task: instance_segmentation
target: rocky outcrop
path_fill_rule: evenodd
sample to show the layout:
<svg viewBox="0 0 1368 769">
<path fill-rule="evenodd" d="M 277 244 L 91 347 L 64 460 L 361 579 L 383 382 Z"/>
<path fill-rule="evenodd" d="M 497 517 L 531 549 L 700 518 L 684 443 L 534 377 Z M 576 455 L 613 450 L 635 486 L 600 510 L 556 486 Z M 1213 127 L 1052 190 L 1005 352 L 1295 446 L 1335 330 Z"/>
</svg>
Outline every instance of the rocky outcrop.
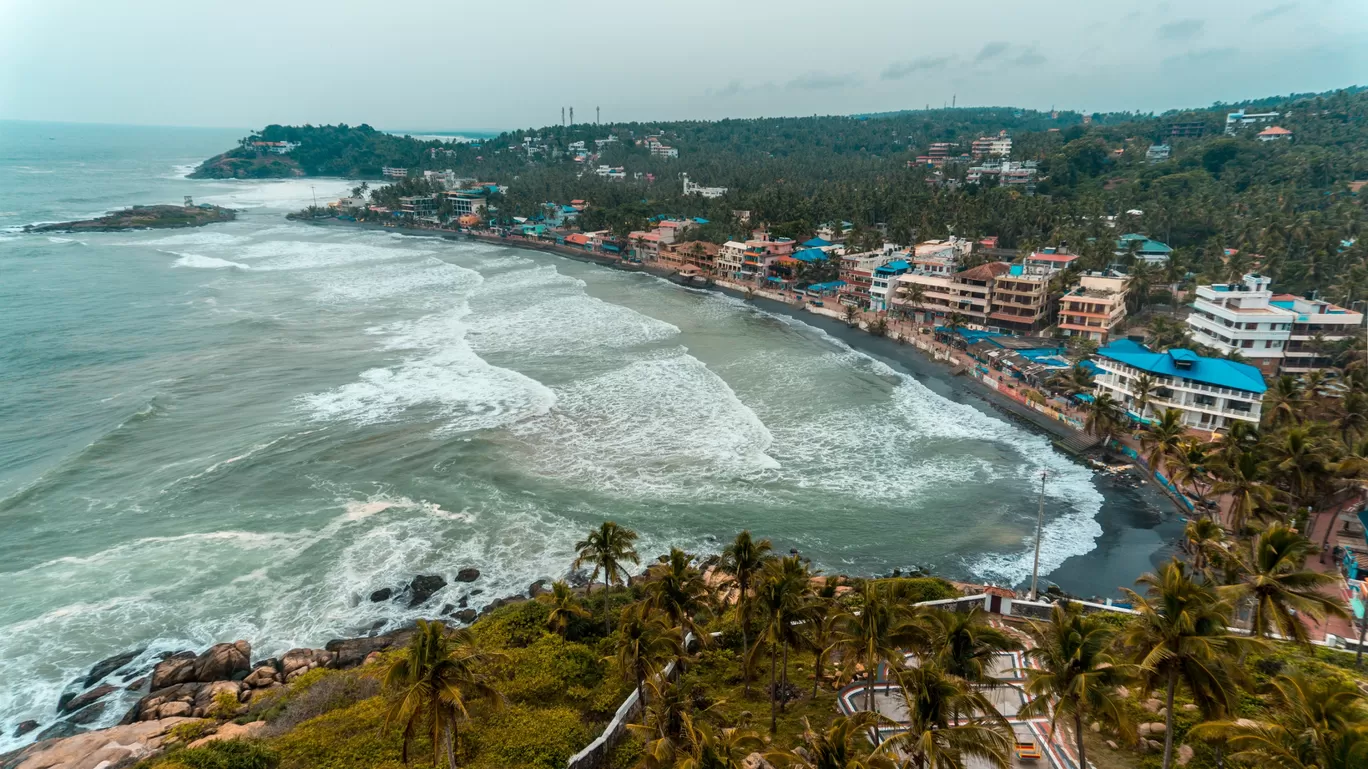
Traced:
<svg viewBox="0 0 1368 769">
<path fill-rule="evenodd" d="M 216 644 L 204 653 L 197 656 L 185 653 L 175 655 L 161 662 L 154 668 L 151 680 L 151 689 L 155 691 L 179 684 L 199 682 L 203 683 L 232 679 L 240 673 L 244 675 L 250 671 L 251 646 L 246 640 L 240 640 L 233 643 Z"/>
<path fill-rule="evenodd" d="M 542 579 L 531 584 L 528 591 L 528 596 L 531 598 L 536 598 L 551 591 L 547 588 L 548 580 Z"/>
<path fill-rule="evenodd" d="M 188 747 L 192 748 L 199 747 L 214 741 L 238 739 L 251 739 L 261 736 L 266 726 L 266 721 L 258 721 L 245 724 L 226 723 L 218 727 L 214 733 L 189 743 Z"/>
<path fill-rule="evenodd" d="M 83 688 L 90 688 L 110 674 L 117 672 L 131 663 L 147 650 L 144 647 L 109 657 L 95 664 L 89 672 L 83 684 Z"/>
<path fill-rule="evenodd" d="M 391 588 L 384 588 L 371 592 L 369 599 L 372 603 L 377 603 L 389 600 L 393 597 L 395 591 Z"/>
<path fill-rule="evenodd" d="M 338 655 L 332 651 L 304 648 L 297 648 L 287 652 L 280 657 L 279 669 L 284 681 L 289 682 L 313 669 L 324 667 L 333 667 Z"/>
<path fill-rule="evenodd" d="M 410 630 L 391 634 L 351 639 L 337 639 L 326 643 L 325 650 L 335 655 L 333 666 L 344 669 L 358 666 L 364 663 L 368 656 L 375 652 L 385 650 L 393 646 L 406 644 L 411 634 Z"/>
<path fill-rule="evenodd" d="M 458 571 L 456 578 L 457 582 L 467 583 L 476 581 L 481 575 L 480 569 L 468 567 Z"/>
<path fill-rule="evenodd" d="M 0 755 L 0 769 L 105 769 L 129 765 L 160 752 L 171 728 L 190 719 L 170 718 L 115 727 L 94 732 L 87 732 L 59 739 L 47 739 L 10 754 Z"/>
<path fill-rule="evenodd" d="M 37 729 L 41 725 L 35 720 L 27 720 L 18 724 L 12 735 L 15 738 L 21 737 Z"/>
<path fill-rule="evenodd" d="M 240 701 L 244 700 L 249 687 L 238 681 L 218 681 L 209 683 L 197 682 L 185 683 L 154 691 L 137 703 L 132 721 L 148 721 L 176 717 L 189 717 L 202 718 L 214 715 L 216 698 L 220 692 L 230 692 Z"/>
<path fill-rule="evenodd" d="M 415 608 L 425 603 L 437 592 L 447 585 L 446 579 L 438 575 L 419 575 L 412 580 L 408 587 L 409 600 L 408 607 Z M 461 580 L 458 575 L 458 581 L 474 581 L 472 580 Z"/>
<path fill-rule="evenodd" d="M 111 685 L 102 685 L 68 699 L 63 698 L 59 703 L 59 713 L 73 713 L 92 704 L 97 700 L 119 689 Z"/>
</svg>

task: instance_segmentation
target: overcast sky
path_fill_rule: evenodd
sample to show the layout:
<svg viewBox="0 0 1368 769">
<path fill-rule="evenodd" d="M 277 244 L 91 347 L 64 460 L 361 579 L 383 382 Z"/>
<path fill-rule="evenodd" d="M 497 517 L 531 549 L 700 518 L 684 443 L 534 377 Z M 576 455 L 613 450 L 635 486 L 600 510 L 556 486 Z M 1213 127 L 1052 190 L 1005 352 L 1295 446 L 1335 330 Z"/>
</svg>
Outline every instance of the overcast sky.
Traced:
<svg viewBox="0 0 1368 769">
<path fill-rule="evenodd" d="M 755 0 L 628 1 L 618 0 L 483 2 L 476 0 L 172 1 L 168 0 L 0 0 L 0 119 L 12 119 L 257 128 L 268 123 L 368 123 L 384 129 L 493 130 L 559 123 L 561 106 L 575 106 L 578 122 L 591 121 L 598 105 L 605 121 L 853 113 L 957 104 L 1149 111 L 1368 83 L 1368 7 L 1363 0 L 1185 0 L 1151 3 L 1098 0 L 976 0 L 972 2 Z"/>
</svg>

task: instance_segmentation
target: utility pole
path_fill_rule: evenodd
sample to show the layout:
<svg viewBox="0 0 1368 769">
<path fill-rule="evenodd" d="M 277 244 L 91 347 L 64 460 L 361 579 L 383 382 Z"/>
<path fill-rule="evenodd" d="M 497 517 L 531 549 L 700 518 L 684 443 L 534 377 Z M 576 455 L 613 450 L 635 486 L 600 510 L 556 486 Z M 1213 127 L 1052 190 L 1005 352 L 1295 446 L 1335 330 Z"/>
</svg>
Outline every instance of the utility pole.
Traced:
<svg viewBox="0 0 1368 769">
<path fill-rule="evenodd" d="M 598 125 L 600 122 L 600 107 L 596 106 L 596 112 L 595 125 Z"/>
<path fill-rule="evenodd" d="M 562 124 L 564 128 L 566 125 L 566 115 L 565 108 L 563 105 L 561 109 L 562 115 Z"/>
<path fill-rule="evenodd" d="M 1036 601 L 1038 597 L 1038 574 L 1043 523 L 1044 494 L 1045 490 L 1046 472 L 1042 469 L 1041 476 L 1041 488 L 1039 500 L 1037 524 L 1030 596 L 1030 601 Z"/>
<path fill-rule="evenodd" d="M 315 187 L 312 184 L 310 188 L 311 189 L 311 193 L 313 197 L 313 204 L 314 208 L 317 208 L 317 203 Z"/>
<path fill-rule="evenodd" d="M 574 109 L 572 105 L 569 109 L 569 124 L 574 126 Z"/>
</svg>

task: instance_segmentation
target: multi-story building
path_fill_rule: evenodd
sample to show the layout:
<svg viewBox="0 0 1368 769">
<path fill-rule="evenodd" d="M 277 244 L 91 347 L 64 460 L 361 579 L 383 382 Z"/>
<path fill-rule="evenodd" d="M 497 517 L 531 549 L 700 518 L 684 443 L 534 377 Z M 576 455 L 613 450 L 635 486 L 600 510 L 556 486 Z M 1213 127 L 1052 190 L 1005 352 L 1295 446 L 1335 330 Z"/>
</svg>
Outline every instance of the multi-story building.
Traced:
<svg viewBox="0 0 1368 769">
<path fill-rule="evenodd" d="M 659 257 L 660 265 L 680 269 L 689 265 L 697 269 L 701 274 L 708 275 L 713 274 L 717 257 L 720 247 L 716 244 L 704 241 L 686 241 L 662 246 Z"/>
<path fill-rule="evenodd" d="M 1206 125 L 1203 121 L 1181 121 L 1168 124 L 1169 137 L 1190 138 L 1200 137 L 1205 134 Z"/>
<path fill-rule="evenodd" d="M 453 190 L 445 193 L 446 199 L 450 202 L 453 216 L 476 215 L 483 213 L 487 207 L 487 202 L 482 190 L 478 191 L 464 190 Z"/>
<path fill-rule="evenodd" d="M 1132 253 L 1133 247 L 1135 259 L 1152 265 L 1158 265 L 1166 263 L 1172 254 L 1172 248 L 1166 244 L 1153 239 L 1145 235 L 1136 233 L 1129 233 L 1123 235 L 1116 241 L 1115 256 L 1126 256 Z"/>
<path fill-rule="evenodd" d="M 966 183 L 979 184 L 984 178 L 995 178 L 1000 185 L 1023 188 L 1029 193 L 1034 190 L 1038 169 L 1035 161 L 1003 161 L 1001 162 L 986 162 L 980 165 L 970 167 L 966 174 Z"/>
<path fill-rule="evenodd" d="M 1035 334 L 1050 325 L 1054 318 L 1054 303 L 1050 288 L 1051 278 L 1079 257 L 1075 255 L 1054 253 L 1051 249 L 1043 253 L 1033 253 L 1019 265 L 1011 265 L 1007 273 L 997 278 L 992 288 L 989 324 L 1009 332 L 1023 334 Z"/>
<path fill-rule="evenodd" d="M 1291 311 L 1296 315 L 1285 347 L 1281 372 L 1286 373 L 1303 373 L 1331 366 L 1333 362 L 1329 355 L 1331 346 L 1359 333 L 1368 333 L 1359 329 L 1364 323 L 1364 315 L 1327 302 L 1302 298 L 1289 294 L 1273 295 L 1270 302 L 1272 306 Z"/>
<path fill-rule="evenodd" d="M 891 300 L 897 288 L 897 277 L 910 271 L 911 267 L 905 259 L 896 258 L 880 266 L 874 268 L 871 283 L 869 289 L 869 309 L 876 311 L 887 311 L 891 305 Z"/>
<path fill-rule="evenodd" d="M 1068 293 L 1061 297 L 1058 318 L 1058 327 L 1065 336 L 1078 336 L 1104 344 L 1112 339 L 1119 330 L 1126 316 L 1126 302 L 1129 286 L 1129 278 L 1123 275 L 1089 273 L 1080 277 L 1079 281 Z"/>
<path fill-rule="evenodd" d="M 1274 375 L 1280 368 L 1297 314 L 1292 310 L 1273 305 L 1269 277 L 1252 272 L 1240 283 L 1201 285 L 1197 287 L 1193 308 L 1187 319 L 1193 340 L 1224 353 L 1235 351 L 1267 375 Z"/>
<path fill-rule="evenodd" d="M 747 246 L 745 242 L 735 241 L 728 241 L 719 248 L 715 263 L 716 274 L 722 277 L 735 278 L 740 276 Z"/>
<path fill-rule="evenodd" d="M 726 194 L 728 188 L 724 187 L 707 187 L 694 183 L 690 181 L 687 174 L 682 174 L 683 195 L 699 195 L 706 198 L 715 198 L 720 197 Z"/>
<path fill-rule="evenodd" d="M 614 167 L 606 165 L 599 165 L 595 171 L 596 175 L 612 181 L 620 181 L 625 180 L 626 176 L 625 167 Z"/>
<path fill-rule="evenodd" d="M 392 167 L 382 167 L 382 176 L 386 178 L 401 179 L 407 178 L 408 174 L 408 168 Z"/>
<path fill-rule="evenodd" d="M 897 277 L 897 291 L 891 299 L 895 306 L 909 313 L 924 313 L 929 317 L 944 318 L 955 312 L 963 316 L 967 323 L 985 327 L 993 324 L 990 320 L 992 290 L 996 280 L 1010 271 L 1011 265 L 1001 262 L 990 262 L 949 276 L 909 273 Z M 913 301 L 914 286 L 920 286 L 921 301 Z"/>
<path fill-rule="evenodd" d="M 1146 153 L 1146 161 L 1151 164 L 1161 163 L 1168 160 L 1171 155 L 1171 146 L 1167 144 L 1153 144 L 1148 149 Z"/>
<path fill-rule="evenodd" d="M 841 302 L 867 308 L 871 308 L 871 290 L 874 280 L 875 270 L 898 258 L 901 249 L 893 244 L 886 244 L 880 251 L 841 254 L 838 272 L 839 280 L 845 283 L 840 293 Z"/>
<path fill-rule="evenodd" d="M 632 231 L 628 237 L 628 247 L 637 260 L 643 262 L 654 262 L 659 260 L 661 242 L 661 236 L 658 232 Z"/>
<path fill-rule="evenodd" d="M 1185 349 L 1155 352 L 1130 339 L 1120 339 L 1099 350 L 1093 360 L 1099 371 L 1094 381 L 1097 394 L 1106 393 L 1141 419 L 1171 408 L 1181 412 L 1183 424 L 1190 428 L 1215 432 L 1226 428 L 1236 420 L 1258 425 L 1260 419 L 1262 398 L 1266 385 L 1260 371 L 1253 366 L 1221 358 L 1207 358 Z M 1137 400 L 1135 380 L 1145 374 L 1154 382 L 1143 414 Z"/>
<path fill-rule="evenodd" d="M 430 219 L 435 217 L 437 208 L 437 200 L 433 194 L 414 196 L 404 196 L 399 198 L 400 210 L 404 214 L 417 219 Z"/>
<path fill-rule="evenodd" d="M 644 141 L 644 145 L 649 151 L 652 156 L 673 158 L 678 156 L 678 150 L 662 143 L 658 136 L 648 136 Z"/>
<path fill-rule="evenodd" d="M 1272 122 L 1281 116 L 1279 112 L 1253 113 L 1247 113 L 1243 108 L 1235 112 L 1228 113 L 1226 119 L 1225 134 L 1229 136 L 1237 135 L 1242 128 Z"/>
<path fill-rule="evenodd" d="M 1001 131 L 997 137 L 981 137 L 973 141 L 971 145 L 971 153 L 975 160 L 993 157 L 1000 158 L 1011 157 L 1012 139 L 1007 136 L 1005 131 Z"/>
</svg>

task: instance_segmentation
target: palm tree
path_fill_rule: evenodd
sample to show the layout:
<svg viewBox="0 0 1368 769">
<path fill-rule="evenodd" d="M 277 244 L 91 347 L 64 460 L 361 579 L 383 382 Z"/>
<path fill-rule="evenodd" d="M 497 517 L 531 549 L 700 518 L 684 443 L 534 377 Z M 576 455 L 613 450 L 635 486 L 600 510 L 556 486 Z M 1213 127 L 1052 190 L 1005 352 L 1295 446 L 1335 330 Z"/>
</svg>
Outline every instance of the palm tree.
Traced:
<svg viewBox="0 0 1368 769">
<path fill-rule="evenodd" d="M 1177 453 L 1171 460 L 1172 481 L 1190 490 L 1200 502 L 1205 502 L 1211 481 L 1207 467 L 1211 458 L 1208 444 L 1186 435 L 1179 443 Z"/>
<path fill-rule="evenodd" d="M 1146 417 L 1146 412 L 1157 385 L 1155 378 L 1147 373 L 1142 373 L 1133 380 L 1131 387 L 1133 394 L 1133 407 L 1136 414 L 1142 418 Z"/>
<path fill-rule="evenodd" d="M 1130 668 L 1113 657 L 1110 651 L 1116 630 L 1098 616 L 1085 615 L 1079 606 L 1060 602 L 1053 606 L 1049 623 L 1032 622 L 1027 632 L 1032 640 L 1031 648 L 1026 651 L 1026 657 L 1038 663 L 1039 669 L 1027 668 L 1025 690 L 1032 698 L 1022 710 L 1023 718 L 1050 714 L 1052 731 L 1056 731 L 1059 718 L 1072 716 L 1079 766 L 1089 766 L 1085 756 L 1084 723 L 1093 718 L 1112 724 L 1127 738 L 1131 738 L 1132 727 L 1116 689 L 1129 681 Z"/>
<path fill-rule="evenodd" d="M 425 720 L 429 724 L 434 768 L 442 749 L 446 751 L 449 766 L 455 768 L 458 720 L 469 717 L 468 704 L 476 698 L 483 698 L 500 708 L 504 700 L 484 670 L 485 663 L 493 661 L 497 655 L 485 653 L 475 647 L 468 631 L 463 629 L 449 629 L 440 621 L 418 620 L 418 627 L 405 652 L 388 664 L 383 676 L 384 686 L 396 694 L 385 721 L 386 728 L 395 723 L 403 723 L 401 759 L 407 765 L 411 743 Z"/>
<path fill-rule="evenodd" d="M 877 714 L 864 711 L 851 716 L 835 716 L 823 731 L 817 733 L 805 716 L 802 746 L 791 750 L 775 749 L 766 754 L 766 759 L 781 769 L 898 769 L 895 760 L 882 754 L 876 749 L 867 749 L 868 730 L 876 726 L 880 719 Z"/>
<path fill-rule="evenodd" d="M 839 581 L 838 577 L 828 576 L 819 588 L 810 592 L 807 596 L 803 611 L 806 627 L 805 633 L 807 644 L 814 652 L 814 668 L 813 697 L 817 697 L 817 692 L 824 676 L 824 668 L 827 658 L 836 643 L 837 631 L 844 619 L 840 606 L 836 600 L 836 591 Z"/>
<path fill-rule="evenodd" d="M 1233 461 L 1227 460 L 1223 462 L 1221 470 L 1222 478 L 1212 485 L 1212 493 L 1219 495 L 1229 494 L 1232 500 L 1227 523 L 1232 530 L 1242 533 L 1251 518 L 1269 512 L 1278 490 L 1263 481 L 1263 469 L 1256 456 L 1251 452 L 1238 453 Z"/>
<path fill-rule="evenodd" d="M 604 521 L 599 528 L 592 530 L 586 538 L 576 543 L 577 556 L 572 565 L 572 569 L 578 569 L 591 562 L 594 566 L 591 580 L 603 574 L 604 592 L 605 634 L 611 633 L 611 620 L 609 606 L 609 592 L 613 584 L 622 584 L 624 573 L 622 565 L 626 560 L 636 565 L 640 563 L 638 555 L 633 546 L 638 535 L 632 530 L 620 527 L 613 521 Z"/>
<path fill-rule="evenodd" d="M 920 283 L 904 283 L 899 288 L 902 302 L 908 306 L 912 307 L 918 316 L 921 315 L 925 301 L 925 289 Z M 920 316 L 915 319 L 920 326 Z"/>
<path fill-rule="evenodd" d="M 787 683 L 788 649 L 802 642 L 802 636 L 794 623 L 803 617 L 803 599 L 809 578 L 808 571 L 796 555 L 767 563 L 756 585 L 756 600 L 763 622 L 761 633 L 749 654 L 748 664 L 752 664 L 764 646 L 769 648 L 770 656 L 771 735 L 777 732 L 777 708 L 780 703 L 786 703 L 787 693 L 780 691 L 778 683 Z M 776 670 L 778 655 L 781 648 L 783 656 L 783 679 L 776 680 Z"/>
<path fill-rule="evenodd" d="M 1083 393 L 1091 393 L 1095 386 L 1093 373 L 1080 363 L 1076 363 L 1068 369 L 1066 373 L 1057 374 L 1051 383 L 1069 395 L 1075 395 Z"/>
<path fill-rule="evenodd" d="M 692 631 L 701 644 L 707 636 L 697 630 L 692 617 L 706 604 L 709 589 L 700 572 L 693 564 L 693 556 L 673 547 L 666 561 L 651 567 L 648 573 L 650 579 L 646 587 L 648 603 L 654 608 L 660 610 L 674 626 L 680 628 L 681 634 Z"/>
<path fill-rule="evenodd" d="M 949 331 L 954 332 L 962 328 L 966 325 L 966 317 L 958 311 L 953 311 L 946 317 L 945 326 Z"/>
<path fill-rule="evenodd" d="M 645 604 L 631 604 L 623 609 L 615 638 L 616 661 L 624 676 L 633 680 L 640 701 L 644 702 L 644 684 L 648 676 L 654 676 L 669 660 L 683 656 L 684 651 L 679 636 L 669 624 L 664 615 Z"/>
<path fill-rule="evenodd" d="M 706 722 L 695 720 L 691 714 L 685 712 L 681 717 L 681 726 L 677 739 L 654 741 L 640 764 L 645 769 L 742 769 L 746 757 L 764 745 L 753 731 L 737 728 L 717 728 Z"/>
<path fill-rule="evenodd" d="M 1351 683 L 1338 677 L 1324 676 L 1311 679 L 1300 673 L 1278 675 L 1271 683 L 1269 711 L 1278 715 L 1277 722 L 1258 722 L 1245 719 L 1198 724 L 1188 733 L 1193 738 L 1226 740 L 1234 751 L 1230 758 L 1248 765 L 1273 769 L 1355 769 L 1368 765 L 1368 712 L 1364 693 Z"/>
<path fill-rule="evenodd" d="M 1228 632 L 1229 607 L 1209 585 L 1193 581 L 1182 563 L 1174 559 L 1162 565 L 1158 572 L 1144 574 L 1136 583 L 1148 588 L 1145 598 L 1129 589 L 1125 590 L 1140 616 L 1122 632 L 1120 640 L 1136 662 L 1142 687 L 1147 690 L 1162 684 L 1166 693 L 1166 727 L 1163 769 L 1170 769 L 1172 763 L 1174 720 L 1174 696 L 1180 684 L 1186 686 L 1198 706 L 1210 710 L 1221 707 L 1228 711 L 1233 709 L 1236 692 L 1232 652 L 1240 647 L 1240 640 Z"/>
<path fill-rule="evenodd" d="M 836 637 L 834 646 L 848 677 L 853 677 L 859 668 L 863 668 L 866 683 L 865 710 L 874 711 L 874 689 L 881 663 L 896 668 L 904 667 L 903 647 L 924 638 L 924 632 L 912 623 L 906 606 L 897 601 L 874 581 L 867 580 L 860 585 L 859 597 L 861 605 L 858 611 L 847 612 Z"/>
<path fill-rule="evenodd" d="M 1304 569 L 1306 557 L 1315 551 L 1314 545 L 1299 533 L 1283 524 L 1273 524 L 1252 539 L 1247 553 L 1232 555 L 1241 575 L 1240 582 L 1220 588 L 1221 594 L 1237 606 L 1252 604 L 1250 627 L 1255 638 L 1266 638 L 1274 629 L 1284 637 L 1307 646 L 1311 644 L 1306 625 L 1295 615 L 1302 612 L 1318 621 L 1329 615 L 1348 618 L 1348 612 L 1343 601 L 1324 589 L 1339 583 L 1339 576 Z"/>
<path fill-rule="evenodd" d="M 1300 380 L 1290 375 L 1282 375 L 1274 383 L 1274 387 L 1267 391 L 1264 397 L 1263 418 L 1264 422 L 1271 427 L 1277 427 L 1289 424 L 1297 424 L 1300 420 L 1300 412 L 1304 404 L 1305 396 Z"/>
<path fill-rule="evenodd" d="M 738 620 L 741 627 L 743 649 L 749 649 L 748 632 L 750 622 L 751 602 L 750 592 L 753 581 L 766 562 L 771 558 L 772 544 L 768 539 L 754 540 L 749 530 L 743 530 L 722 552 L 719 567 L 724 573 L 729 574 L 736 583 L 738 592 L 736 606 Z M 749 667 L 743 673 L 745 680 L 745 695 L 749 696 L 750 682 Z"/>
<path fill-rule="evenodd" d="M 1207 576 L 1216 559 L 1225 556 L 1225 532 L 1217 522 L 1209 518 L 1192 519 L 1186 524 L 1184 532 L 1186 546 L 1192 557 L 1192 564 L 1194 571 Z"/>
<path fill-rule="evenodd" d="M 1141 445 L 1146 451 L 1146 461 L 1152 471 L 1167 474 L 1167 466 L 1171 458 L 1175 457 L 1179 454 L 1181 442 L 1186 433 L 1186 428 L 1182 420 L 1182 412 L 1177 409 L 1164 409 L 1158 422 L 1148 425 L 1141 436 Z"/>
<path fill-rule="evenodd" d="M 990 674 L 991 662 L 995 657 L 1022 648 L 1019 640 L 988 624 L 981 607 L 975 606 L 967 613 L 932 608 L 918 617 L 926 632 L 926 656 L 936 662 L 947 674 L 958 677 L 971 684 L 980 685 L 993 683 L 995 679 Z"/>
<path fill-rule="evenodd" d="M 1330 463 L 1320 442 L 1310 428 L 1301 426 L 1287 428 L 1268 444 L 1269 472 L 1273 479 L 1280 482 L 1289 492 L 1294 512 L 1299 511 L 1308 503 L 1324 485 L 1331 474 Z"/>
<path fill-rule="evenodd" d="M 1085 432 L 1101 439 L 1104 444 L 1118 431 L 1123 421 L 1123 416 L 1120 408 L 1109 393 L 1098 393 L 1089 406 L 1085 422 Z"/>
<path fill-rule="evenodd" d="M 551 610 L 547 619 L 547 627 L 553 632 L 564 637 L 573 618 L 591 616 L 591 612 L 580 605 L 578 597 L 574 594 L 570 586 L 564 580 L 553 583 L 551 591 L 538 596 L 536 600 L 549 606 Z"/>
<path fill-rule="evenodd" d="M 921 769 L 958 769 L 966 765 L 966 759 L 976 758 L 997 767 L 1007 768 L 1014 735 L 1010 726 L 987 697 L 961 680 L 946 673 L 932 662 L 915 668 L 900 670 L 895 676 L 907 715 L 899 730 L 881 742 L 876 750 L 882 753 L 889 752 L 907 759 L 907 765 Z"/>
</svg>

